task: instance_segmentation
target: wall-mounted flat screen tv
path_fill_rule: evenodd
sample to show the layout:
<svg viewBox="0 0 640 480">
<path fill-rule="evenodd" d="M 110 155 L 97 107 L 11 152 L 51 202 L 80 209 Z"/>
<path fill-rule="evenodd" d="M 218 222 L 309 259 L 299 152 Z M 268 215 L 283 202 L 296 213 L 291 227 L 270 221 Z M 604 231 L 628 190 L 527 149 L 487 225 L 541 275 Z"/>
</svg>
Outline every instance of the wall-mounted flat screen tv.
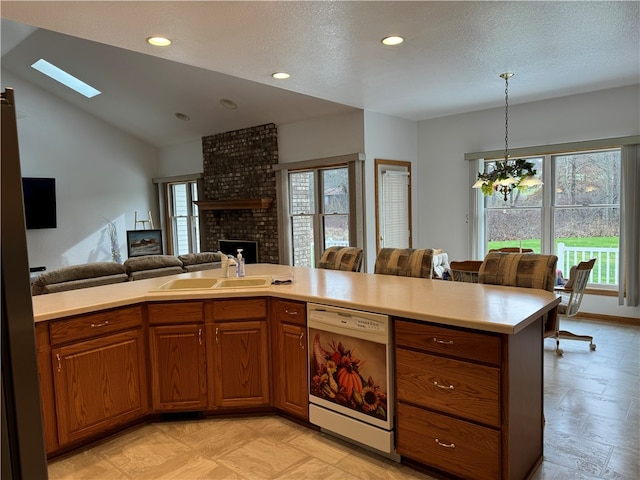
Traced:
<svg viewBox="0 0 640 480">
<path fill-rule="evenodd" d="M 44 178 L 22 177 L 26 229 L 36 229 L 57 228 L 55 178 Z"/>
</svg>

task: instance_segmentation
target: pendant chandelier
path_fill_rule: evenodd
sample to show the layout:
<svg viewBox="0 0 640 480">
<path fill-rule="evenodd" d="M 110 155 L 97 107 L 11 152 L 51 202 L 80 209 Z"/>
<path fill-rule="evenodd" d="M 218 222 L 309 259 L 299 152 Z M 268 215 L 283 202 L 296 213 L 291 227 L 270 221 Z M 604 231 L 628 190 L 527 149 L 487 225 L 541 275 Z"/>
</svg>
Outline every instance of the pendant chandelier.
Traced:
<svg viewBox="0 0 640 480">
<path fill-rule="evenodd" d="M 493 170 L 485 173 L 478 173 L 478 179 L 472 188 L 480 188 L 485 196 L 491 195 L 495 192 L 500 193 L 506 202 L 510 193 L 517 188 L 521 190 L 531 186 L 542 185 L 542 181 L 535 177 L 537 172 L 534 167 L 534 163 L 523 159 L 518 159 L 510 160 L 508 148 L 508 80 L 515 74 L 507 72 L 498 75 L 505 80 L 505 142 L 504 159 L 496 161 Z"/>
</svg>

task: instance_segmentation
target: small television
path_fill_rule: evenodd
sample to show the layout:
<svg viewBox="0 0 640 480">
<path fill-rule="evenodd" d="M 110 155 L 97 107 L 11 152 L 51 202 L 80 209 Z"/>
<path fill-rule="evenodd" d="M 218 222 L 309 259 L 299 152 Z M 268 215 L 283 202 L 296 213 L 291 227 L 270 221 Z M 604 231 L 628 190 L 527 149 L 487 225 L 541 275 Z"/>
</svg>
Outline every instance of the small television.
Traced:
<svg viewBox="0 0 640 480">
<path fill-rule="evenodd" d="M 26 229 L 44 229 L 57 227 L 56 200 L 55 178 L 46 178 L 22 177 L 22 184 Z"/>
<path fill-rule="evenodd" d="M 258 262 L 258 246 L 256 241 L 230 240 L 221 240 L 218 241 L 219 245 L 219 249 L 222 253 L 236 257 L 238 249 L 243 249 L 242 253 L 246 264 L 254 264 Z"/>
</svg>

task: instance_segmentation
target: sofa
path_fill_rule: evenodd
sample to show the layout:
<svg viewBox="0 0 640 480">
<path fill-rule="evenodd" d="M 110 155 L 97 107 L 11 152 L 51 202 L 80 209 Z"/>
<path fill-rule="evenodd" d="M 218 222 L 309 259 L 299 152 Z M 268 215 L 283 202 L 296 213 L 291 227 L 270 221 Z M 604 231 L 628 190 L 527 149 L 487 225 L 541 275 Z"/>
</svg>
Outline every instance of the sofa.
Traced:
<svg viewBox="0 0 640 480">
<path fill-rule="evenodd" d="M 175 274 L 184 273 L 184 269 L 181 261 L 178 257 L 167 255 L 148 255 L 128 258 L 124 263 L 129 280 L 132 281 Z"/>
<path fill-rule="evenodd" d="M 187 272 L 192 272 L 216 268 L 220 268 L 223 253 L 219 252 L 202 252 L 198 253 L 191 253 L 178 256 L 178 259 L 182 262 L 184 270 Z"/>
<path fill-rule="evenodd" d="M 203 270 L 221 267 L 221 252 L 202 252 L 197 253 L 177 256 L 165 255 L 154 255 L 134 257 L 129 258 L 122 264 L 111 262 L 96 262 L 65 267 L 40 274 L 32 284 L 32 296 L 123 282 Z"/>
<path fill-rule="evenodd" d="M 40 274 L 35 280 L 32 285 L 32 295 L 37 295 L 60 292 L 82 288 L 125 282 L 129 281 L 125 266 L 118 263 L 110 262 L 97 262 L 65 267 Z"/>
</svg>

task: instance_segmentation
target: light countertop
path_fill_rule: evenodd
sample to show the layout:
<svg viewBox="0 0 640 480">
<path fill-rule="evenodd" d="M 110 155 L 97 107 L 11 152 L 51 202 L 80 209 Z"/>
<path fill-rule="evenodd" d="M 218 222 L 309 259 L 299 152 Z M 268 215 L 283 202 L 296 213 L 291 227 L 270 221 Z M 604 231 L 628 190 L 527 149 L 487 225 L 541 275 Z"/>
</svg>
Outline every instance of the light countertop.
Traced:
<svg viewBox="0 0 640 480">
<path fill-rule="evenodd" d="M 144 302 L 174 300 L 235 298 L 264 296 L 327 304 L 448 325 L 506 334 L 515 334 L 561 302 L 558 295 L 543 290 L 475 284 L 469 283 L 338 271 L 268 264 L 248 264 L 246 268 L 246 276 L 293 274 L 293 283 L 267 287 L 215 290 L 203 290 L 157 291 L 158 287 L 172 279 L 185 278 L 220 278 L 221 269 L 202 271 L 37 296 L 33 297 L 34 320 L 38 322 Z"/>
</svg>

